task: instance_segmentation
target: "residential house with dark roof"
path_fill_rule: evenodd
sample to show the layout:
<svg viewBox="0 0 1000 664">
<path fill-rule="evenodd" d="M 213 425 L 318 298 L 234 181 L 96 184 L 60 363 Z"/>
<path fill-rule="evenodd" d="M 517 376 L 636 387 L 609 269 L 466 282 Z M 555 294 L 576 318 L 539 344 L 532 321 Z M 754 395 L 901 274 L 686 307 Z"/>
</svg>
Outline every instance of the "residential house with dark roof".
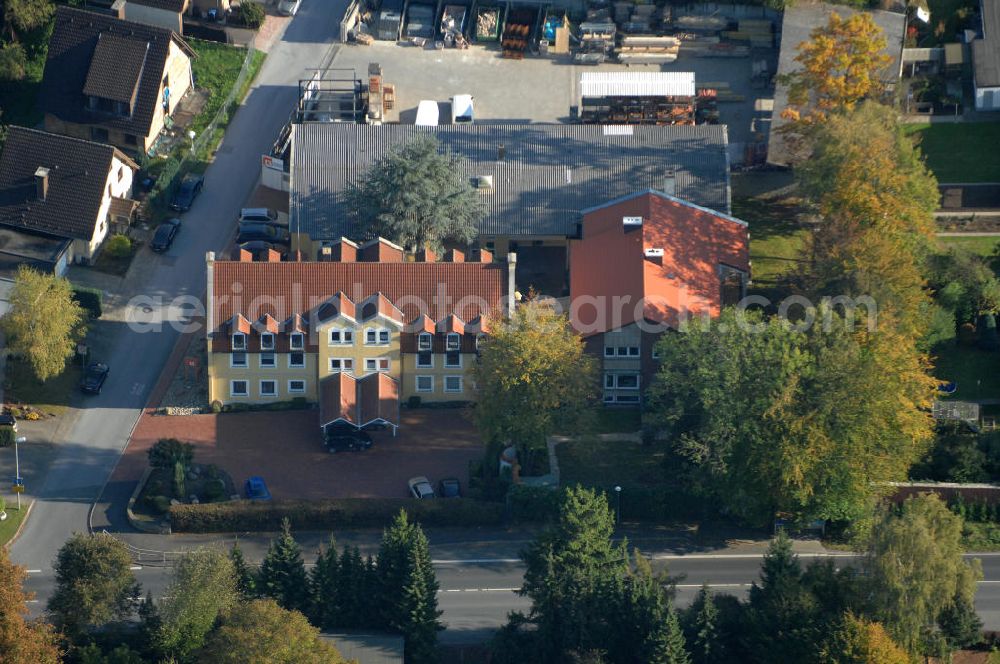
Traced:
<svg viewBox="0 0 1000 664">
<path fill-rule="evenodd" d="M 266 261 L 253 261 L 248 252 L 241 252 L 237 261 L 222 261 L 207 255 L 209 401 L 223 404 L 276 402 L 299 398 L 319 404 L 320 427 L 352 426 L 359 428 L 376 422 L 397 427 L 399 401 L 414 398 L 430 402 L 471 400 L 471 372 L 481 335 L 487 332 L 490 316 L 504 315 L 513 297 L 515 255 L 500 263 L 484 250 L 467 262 L 460 253 L 450 253 L 443 262 L 427 251 L 415 260 L 404 260 L 402 249 L 380 238 L 364 247 L 346 240 L 339 244 L 336 259 L 320 262 L 281 262 L 276 252 Z"/>
<path fill-rule="evenodd" d="M 355 211 L 344 203 L 349 184 L 358 182 L 379 159 L 424 132 L 433 132 L 443 148 L 462 158 L 463 174 L 481 195 L 487 211 L 479 227 L 479 245 L 503 257 L 509 251 L 518 251 L 525 259 L 524 248 L 552 246 L 565 249 L 567 238 L 577 236 L 582 210 L 643 188 L 665 190 L 697 204 L 727 212 L 731 208 L 726 126 L 719 125 L 683 126 L 612 126 L 557 124 L 464 124 L 429 127 L 395 124 L 377 126 L 342 123 L 307 123 L 292 125 L 289 213 L 294 249 L 301 249 L 306 259 L 317 259 L 323 249 L 343 237 L 368 241 Z"/>
<path fill-rule="evenodd" d="M 787 5 L 783 14 L 780 48 L 770 132 L 769 131 L 767 163 L 786 167 L 804 156 L 795 153 L 795 145 L 785 132 L 778 131 L 790 121 L 781 116 L 788 106 L 788 87 L 781 78 L 802 68 L 795 60 L 801 43 L 809 41 L 813 30 L 827 25 L 831 14 L 836 13 L 842 18 L 848 18 L 858 11 L 840 4 L 835 5 L 813 0 L 801 0 Z M 906 18 L 905 14 L 879 10 L 866 10 L 883 32 L 886 40 L 885 53 L 891 58 L 891 62 L 881 73 L 882 80 L 890 90 L 899 80 L 902 73 L 902 55 Z"/>
<path fill-rule="evenodd" d="M 569 314 L 572 325 L 584 337 L 587 350 L 602 361 L 603 401 L 608 404 L 637 404 L 656 367 L 655 342 L 665 331 L 674 330 L 688 317 L 717 316 L 724 304 L 734 304 L 742 298 L 749 275 L 749 235 L 747 222 L 655 190 L 646 190 L 583 211 L 582 235 L 570 242 L 570 295 Z"/>
<path fill-rule="evenodd" d="M 70 262 L 89 262 L 95 255 L 106 236 L 118 225 L 127 226 L 135 204 L 131 199 L 133 179 L 138 164 L 114 146 L 11 125 L 0 159 L 0 251 L 1 260 L 9 269 L 25 263 L 60 274 Z"/>
<path fill-rule="evenodd" d="M 44 114 L 44 124 L 47 131 L 110 144 L 130 153 L 149 153 L 184 95 L 192 86 L 191 60 L 195 53 L 175 31 L 63 6 L 58 6 L 39 97 L 39 105 Z"/>
<path fill-rule="evenodd" d="M 183 36 L 183 16 L 188 10 L 190 5 L 189 0 L 119 0 L 112 8 L 118 8 L 118 17 L 125 20 L 145 24 L 170 30 Z"/>
<path fill-rule="evenodd" d="M 982 37 L 972 41 L 973 73 L 976 111 L 993 111 L 1000 110 L 1000 4 L 995 0 L 981 0 L 980 7 L 982 22 Z"/>
</svg>

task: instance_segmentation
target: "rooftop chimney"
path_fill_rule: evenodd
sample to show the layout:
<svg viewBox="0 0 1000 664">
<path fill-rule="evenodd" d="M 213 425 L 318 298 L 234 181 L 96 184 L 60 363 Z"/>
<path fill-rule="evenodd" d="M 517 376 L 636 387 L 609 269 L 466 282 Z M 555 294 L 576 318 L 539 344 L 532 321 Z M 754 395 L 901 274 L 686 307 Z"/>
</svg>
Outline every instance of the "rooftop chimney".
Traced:
<svg viewBox="0 0 1000 664">
<path fill-rule="evenodd" d="M 461 263 L 465 262 L 465 258 L 464 253 L 460 250 L 452 248 L 446 251 L 444 258 L 445 262 L 457 263 Z"/>
<path fill-rule="evenodd" d="M 503 143 L 499 143 L 497 150 L 497 161 L 504 161 L 506 152 L 505 150 L 505 146 Z"/>
<path fill-rule="evenodd" d="M 674 170 L 670 169 L 665 172 L 663 180 L 663 192 L 671 196 L 676 196 L 676 182 Z"/>
<path fill-rule="evenodd" d="M 36 193 L 36 199 L 40 201 L 44 201 L 46 200 L 49 187 L 49 177 L 50 169 L 45 167 L 39 166 L 34 173 Z"/>
<path fill-rule="evenodd" d="M 266 262 L 281 262 L 281 253 L 277 251 L 270 247 L 267 252 Z"/>
</svg>

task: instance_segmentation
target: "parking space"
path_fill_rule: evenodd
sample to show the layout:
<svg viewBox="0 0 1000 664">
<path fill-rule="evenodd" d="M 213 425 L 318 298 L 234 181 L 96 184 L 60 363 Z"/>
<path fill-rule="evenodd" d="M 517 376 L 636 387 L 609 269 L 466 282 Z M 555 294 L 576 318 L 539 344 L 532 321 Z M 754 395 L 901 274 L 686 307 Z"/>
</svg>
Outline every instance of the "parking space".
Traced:
<svg viewBox="0 0 1000 664">
<path fill-rule="evenodd" d="M 214 463 L 226 470 L 239 486 L 250 475 L 262 475 L 275 499 L 316 499 L 347 497 L 407 497 L 407 479 L 419 475 L 427 476 L 435 485 L 443 477 L 456 477 L 467 487 L 469 462 L 481 457 L 482 445 L 472 424 L 463 410 L 403 410 L 398 434 L 394 438 L 390 431 L 372 431 L 374 446 L 366 452 L 329 454 L 322 445 L 317 410 L 180 416 L 143 415 L 127 454 L 145 455 L 145 450 L 158 439 L 173 437 L 196 445 L 195 458 L 200 463 Z M 141 472 L 142 464 L 133 464 Z"/>
<path fill-rule="evenodd" d="M 719 103 L 720 121 L 728 125 L 731 144 L 751 141 L 754 117 L 770 117 L 754 111 L 755 102 L 761 98 L 770 99 L 774 91 L 767 89 L 754 89 L 751 85 L 754 60 L 766 60 L 771 73 L 776 70 L 777 50 L 755 51 L 750 58 L 721 58 L 683 56 L 673 63 L 665 65 L 635 65 L 603 64 L 595 67 L 574 65 L 569 57 L 528 57 L 522 60 L 502 59 L 498 50 L 476 46 L 466 50 L 437 50 L 387 42 L 376 42 L 370 46 L 344 46 L 339 49 L 331 67 L 353 69 L 357 76 L 364 78 L 372 61 L 382 66 L 385 82 L 395 86 L 396 106 L 388 120 L 413 123 L 419 101 L 426 99 L 439 101 L 441 118 L 450 118 L 450 106 L 446 103 L 452 95 L 469 93 L 475 97 L 476 121 L 538 122 L 547 123 L 572 121 L 571 107 L 577 105 L 580 73 L 588 71 L 694 71 L 698 87 L 725 84 L 734 100 Z M 766 123 L 758 122 L 757 131 L 766 131 Z"/>
</svg>

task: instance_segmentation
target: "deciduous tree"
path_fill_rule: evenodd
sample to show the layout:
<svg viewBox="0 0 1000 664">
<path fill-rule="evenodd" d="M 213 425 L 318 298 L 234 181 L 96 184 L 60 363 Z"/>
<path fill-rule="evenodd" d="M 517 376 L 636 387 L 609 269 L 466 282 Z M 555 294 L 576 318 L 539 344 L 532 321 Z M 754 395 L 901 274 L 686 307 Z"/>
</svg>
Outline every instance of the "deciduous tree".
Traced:
<svg viewBox="0 0 1000 664">
<path fill-rule="evenodd" d="M 248 662 L 267 662 L 271 664 L 349 664 L 341 655 L 334 645 L 321 639 L 317 628 L 311 626 L 305 616 L 298 612 L 285 610 L 272 600 L 255 600 L 250 602 L 238 604 L 224 617 L 221 626 L 211 634 L 199 657 L 204 664 L 244 664 Z"/>
<path fill-rule="evenodd" d="M 350 184 L 346 194 L 348 208 L 358 210 L 362 239 L 378 236 L 385 237 L 414 252 L 428 244 L 439 249 L 447 241 L 469 243 L 476 237 L 479 221 L 484 217 L 485 207 L 478 193 L 463 174 L 461 158 L 446 150 L 442 152 L 437 139 L 431 134 L 423 134 L 412 139 L 400 148 L 390 152 L 373 166 L 360 182 Z"/>
<path fill-rule="evenodd" d="M 816 27 L 810 34 L 810 39 L 799 44 L 795 60 L 801 68 L 785 77 L 784 83 L 788 86 L 788 105 L 782 114 L 788 119 L 810 123 L 823 120 L 832 112 L 850 110 L 862 99 L 879 96 L 885 87 L 881 75 L 892 59 L 885 53 L 887 44 L 883 31 L 875 22 L 871 14 L 864 11 L 843 19 L 838 13 L 831 14 L 826 25 Z"/>
<path fill-rule="evenodd" d="M 437 661 L 437 632 L 444 628 L 438 620 L 441 614 L 437 607 L 437 592 L 439 587 L 432 567 L 427 538 L 419 524 L 410 522 L 405 512 L 401 510 L 390 526 L 384 531 L 378 555 L 377 570 L 384 625 L 403 634 L 405 641 L 405 660 L 414 664 L 422 664 Z"/>
<path fill-rule="evenodd" d="M 82 330 L 84 315 L 83 311 L 73 298 L 69 280 L 49 274 L 43 274 L 23 265 L 18 270 L 10 297 L 10 309 L 3 322 L 11 351 L 27 358 L 39 380 L 44 381 L 63 372 L 67 360 L 75 353 L 75 340 Z"/>
<path fill-rule="evenodd" d="M 865 565 L 868 575 L 867 581 L 873 600 L 875 615 L 898 643 L 912 653 L 917 652 L 924 633 L 933 628 L 939 616 L 955 600 L 972 603 L 976 583 L 982 576 L 979 560 L 968 562 L 963 559 L 962 534 L 962 519 L 950 511 L 937 495 L 923 494 L 906 500 L 898 511 L 886 509 L 871 532 Z"/>
<path fill-rule="evenodd" d="M 299 545 L 292 536 L 289 519 L 285 518 L 282 523 L 282 530 L 278 537 L 271 542 L 268 552 L 261 564 L 257 581 L 257 590 L 262 597 L 274 599 L 286 609 L 298 611 L 309 610 L 309 583 Z"/>
<path fill-rule="evenodd" d="M 48 603 L 48 611 L 53 624 L 71 640 L 81 637 L 88 631 L 128 616 L 134 608 L 135 598 L 139 596 L 139 586 L 131 569 L 131 557 L 124 543 L 106 533 L 78 534 L 72 536 L 60 549 L 54 563 L 56 587 Z"/>
<path fill-rule="evenodd" d="M 579 429 L 586 426 L 588 409 L 596 389 L 596 365 L 594 359 L 584 352 L 582 341 L 569 324 L 566 317 L 557 313 L 544 302 L 532 301 L 517 307 L 509 321 L 494 321 L 490 336 L 482 347 L 480 360 L 474 368 L 476 391 L 475 419 L 480 430 L 488 441 L 515 444 L 525 465 L 531 452 L 544 447 L 546 437 L 558 429 Z"/>
<path fill-rule="evenodd" d="M 22 589 L 26 573 L 25 568 L 12 564 L 5 547 L 0 546 L 0 664 L 18 664 L 22 662 L 30 662 L 34 664 L 58 664 L 61 659 L 56 637 L 49 625 L 43 622 L 30 622 L 26 620 L 29 610 L 26 603 L 33 597 Z"/>
<path fill-rule="evenodd" d="M 906 651 L 893 641 L 880 623 L 867 620 L 852 613 L 846 613 L 837 628 L 830 636 L 822 647 L 820 658 L 821 664 L 909 664 L 912 660 Z"/>
<path fill-rule="evenodd" d="M 173 577 L 161 606 L 161 623 L 158 638 L 161 652 L 187 661 L 189 655 L 203 646 L 208 635 L 221 615 L 233 608 L 240 601 L 232 562 L 225 552 L 215 549 L 200 549 L 184 553 L 175 564 Z"/>
</svg>

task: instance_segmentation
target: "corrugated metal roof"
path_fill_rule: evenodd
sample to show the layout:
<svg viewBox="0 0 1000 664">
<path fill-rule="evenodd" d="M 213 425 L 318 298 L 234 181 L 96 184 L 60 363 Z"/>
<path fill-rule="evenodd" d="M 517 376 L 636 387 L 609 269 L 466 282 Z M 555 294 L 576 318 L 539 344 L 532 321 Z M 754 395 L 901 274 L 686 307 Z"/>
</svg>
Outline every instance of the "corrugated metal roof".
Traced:
<svg viewBox="0 0 1000 664">
<path fill-rule="evenodd" d="M 695 96 L 695 72 L 616 72 L 585 72 L 581 74 L 580 85 L 581 97 L 628 96 Z"/>
<path fill-rule="evenodd" d="M 673 190 L 678 197 L 728 214 L 730 205 L 726 126 L 637 126 L 626 132 L 608 132 L 600 125 L 449 125 L 430 128 L 411 125 L 369 125 L 308 123 L 293 126 L 290 219 L 292 229 L 299 229 L 317 241 L 361 236 L 356 213 L 343 204 L 348 182 L 358 182 L 377 160 L 421 132 L 433 132 L 443 147 L 464 158 L 464 175 L 471 179 L 482 176 L 492 177 L 492 189 L 482 191 L 487 211 L 479 229 L 483 235 L 537 236 L 573 234 L 581 210 L 644 189 L 671 189 L 664 181 L 673 176 Z"/>
<path fill-rule="evenodd" d="M 802 69 L 795 59 L 800 44 L 809 40 L 812 30 L 827 25 L 830 15 L 834 13 L 845 19 L 858 12 L 850 7 L 802 0 L 787 7 L 784 13 L 776 84 L 768 143 L 768 163 L 779 165 L 789 165 L 795 156 L 792 151 L 785 133 L 777 130 L 789 122 L 781 116 L 788 104 L 788 86 L 782 82 L 782 77 Z M 904 14 L 878 10 L 866 10 L 884 33 L 887 44 L 885 53 L 893 59 L 882 75 L 884 81 L 891 84 L 899 80 L 901 70 L 904 30 L 906 18 Z"/>
</svg>

